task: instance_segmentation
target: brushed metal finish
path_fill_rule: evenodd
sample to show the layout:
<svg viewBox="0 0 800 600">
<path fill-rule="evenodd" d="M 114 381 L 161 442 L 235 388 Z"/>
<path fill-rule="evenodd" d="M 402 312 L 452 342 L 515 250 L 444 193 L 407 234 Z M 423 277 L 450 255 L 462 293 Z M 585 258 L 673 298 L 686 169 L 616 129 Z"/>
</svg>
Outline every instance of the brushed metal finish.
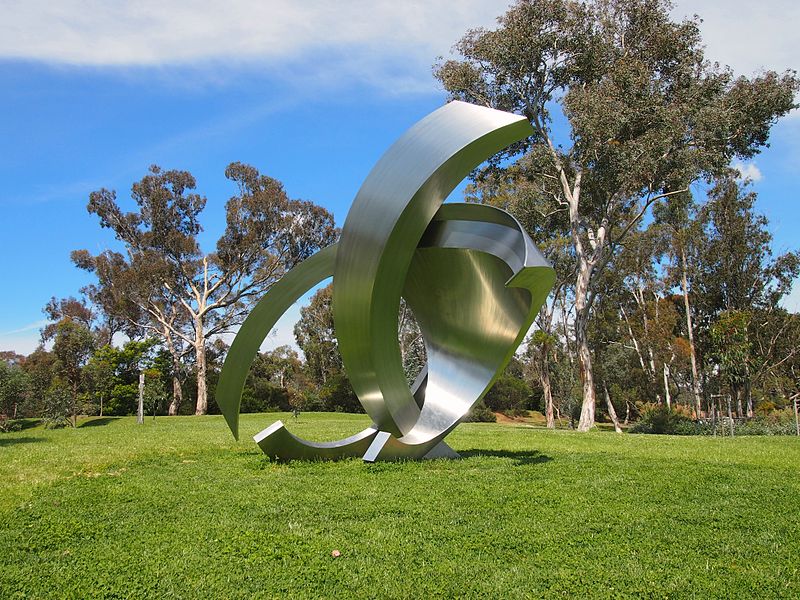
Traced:
<svg viewBox="0 0 800 600">
<path fill-rule="evenodd" d="M 398 309 L 405 278 L 418 243 L 442 203 L 464 177 L 482 162 L 506 146 L 531 134 L 533 129 L 524 117 L 461 102 L 452 102 L 435 111 L 413 126 L 390 147 L 368 175 L 355 199 L 344 224 L 335 269 L 333 308 L 340 352 L 352 385 L 367 412 L 379 427 L 396 435 L 403 435 L 413 428 L 420 414 L 406 383 L 398 344 L 390 342 L 396 337 Z"/>
<path fill-rule="evenodd" d="M 350 437 L 333 442 L 312 442 L 298 438 L 289 432 L 280 420 L 274 423 L 269 427 L 255 435 L 253 439 L 264 453 L 271 458 L 279 460 L 333 460 L 363 456 L 370 446 L 379 429 L 372 426 Z"/>
<path fill-rule="evenodd" d="M 238 333 L 226 359 L 217 392 L 218 403 L 237 440 L 239 400 L 249 367 L 263 339 L 283 312 L 307 290 L 333 274 L 333 309 L 338 341 L 347 374 L 360 401 L 374 422 L 370 428 L 343 440 L 322 444 L 296 439 L 279 421 L 254 437 L 266 454 L 280 459 L 361 456 L 368 461 L 458 456 L 442 441 L 491 387 L 522 341 L 554 282 L 554 272 L 519 223 L 505 211 L 480 204 L 441 204 L 468 172 L 505 146 L 530 134 L 530 124 L 522 117 L 454 101 L 417 123 L 386 152 L 367 177 L 349 212 L 339 244 L 323 250 L 288 273 L 259 302 Z M 410 388 L 406 382 L 397 340 L 398 312 L 402 295 L 418 319 L 429 362 Z"/>
</svg>

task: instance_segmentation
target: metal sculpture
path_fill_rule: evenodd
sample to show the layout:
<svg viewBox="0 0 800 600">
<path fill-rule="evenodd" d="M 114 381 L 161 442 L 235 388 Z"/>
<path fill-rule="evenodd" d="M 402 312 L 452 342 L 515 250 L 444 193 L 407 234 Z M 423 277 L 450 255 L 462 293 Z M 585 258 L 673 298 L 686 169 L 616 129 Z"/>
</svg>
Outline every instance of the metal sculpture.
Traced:
<svg viewBox="0 0 800 600">
<path fill-rule="evenodd" d="M 338 242 L 301 263 L 270 288 L 243 323 L 227 355 L 217 389 L 217 402 L 236 439 L 241 395 L 249 369 L 261 343 L 283 313 L 306 292 L 328 277 L 333 277 L 333 313 L 342 360 L 352 386 L 374 425 L 348 438 L 330 443 L 313 443 L 294 437 L 279 421 L 253 437 L 264 453 L 279 459 L 332 459 L 361 456 L 366 461 L 459 456 L 442 441 L 489 389 L 518 348 L 552 286 L 555 274 L 516 219 L 502 210 L 478 204 L 443 204 L 448 195 L 470 171 L 505 147 L 532 134 L 531 125 L 521 116 L 460 102 L 451 102 L 414 125 L 389 149 L 370 172 L 354 201 Z M 398 312 L 402 295 L 418 320 L 427 353 L 427 365 L 411 387 L 406 382 L 397 338 Z"/>
</svg>

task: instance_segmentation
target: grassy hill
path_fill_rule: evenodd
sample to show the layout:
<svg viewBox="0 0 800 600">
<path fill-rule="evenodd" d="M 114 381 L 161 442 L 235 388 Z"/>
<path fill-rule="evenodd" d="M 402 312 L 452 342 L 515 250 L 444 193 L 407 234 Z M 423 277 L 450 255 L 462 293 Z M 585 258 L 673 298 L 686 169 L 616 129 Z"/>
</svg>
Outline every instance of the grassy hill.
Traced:
<svg viewBox="0 0 800 600">
<path fill-rule="evenodd" d="M 604 432 L 585 435 L 510 424 L 463 424 L 447 439 L 464 460 L 366 465 L 360 462 L 271 464 L 248 438 L 236 444 L 220 417 L 160 418 L 137 427 L 133 418 L 92 420 L 75 430 L 30 429 L 0 436 L 0 598 L 44 597 L 65 598 L 116 597 L 156 598 L 345 597 L 409 598 L 448 597 L 536 598 L 541 597 L 800 597 L 800 440 L 793 438 L 704 438 L 620 435 Z M 243 415 L 242 431 L 247 437 L 281 417 L 298 436 L 321 440 L 347 435 L 367 424 L 366 416 L 304 413 L 296 423 L 287 415 Z"/>
</svg>

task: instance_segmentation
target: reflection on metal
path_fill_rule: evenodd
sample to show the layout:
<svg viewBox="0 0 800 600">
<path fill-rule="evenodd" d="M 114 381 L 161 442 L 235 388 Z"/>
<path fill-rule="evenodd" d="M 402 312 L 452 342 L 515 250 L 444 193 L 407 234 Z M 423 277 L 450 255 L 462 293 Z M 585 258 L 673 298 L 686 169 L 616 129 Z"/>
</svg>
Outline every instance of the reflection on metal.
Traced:
<svg viewBox="0 0 800 600">
<path fill-rule="evenodd" d="M 339 243 L 323 250 L 289 272 L 259 301 L 238 332 L 226 359 L 217 390 L 217 402 L 237 440 L 240 397 L 249 368 L 265 336 L 291 304 L 324 279 L 333 275 L 333 312 L 342 359 L 352 386 L 374 425 L 344 440 L 322 444 L 303 441 L 288 432 L 280 420 L 254 437 L 264 453 L 279 459 L 331 459 L 360 456 L 369 461 L 458 456 L 442 441 L 484 395 L 516 351 L 553 284 L 554 272 L 517 221 L 503 210 L 476 204 L 442 204 L 447 196 L 469 172 L 498 151 L 532 133 L 529 123 L 520 116 L 454 101 L 418 122 L 387 151 L 367 177 L 348 214 Z M 429 362 L 410 389 L 406 381 L 396 334 L 400 296 L 405 298 L 420 324 Z"/>
</svg>

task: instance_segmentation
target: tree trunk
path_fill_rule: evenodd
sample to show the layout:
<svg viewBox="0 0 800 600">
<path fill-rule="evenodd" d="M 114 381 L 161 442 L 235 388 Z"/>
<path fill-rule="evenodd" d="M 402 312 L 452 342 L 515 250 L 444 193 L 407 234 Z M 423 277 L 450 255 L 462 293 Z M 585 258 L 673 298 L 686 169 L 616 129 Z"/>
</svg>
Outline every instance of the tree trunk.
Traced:
<svg viewBox="0 0 800 600">
<path fill-rule="evenodd" d="M 668 363 L 664 362 L 663 365 L 663 383 L 664 387 L 666 404 L 668 409 L 671 410 L 671 396 L 669 388 L 669 367 Z"/>
<path fill-rule="evenodd" d="M 595 416 L 596 398 L 594 385 L 592 360 L 587 337 L 587 314 L 576 317 L 575 328 L 583 396 L 580 418 L 577 430 L 584 432 L 589 430 L 595 425 Z"/>
<path fill-rule="evenodd" d="M 171 416 L 176 416 L 182 402 L 182 386 L 179 377 L 175 374 L 173 374 L 172 379 L 173 393 L 172 400 L 168 409 L 168 414 Z"/>
<path fill-rule="evenodd" d="M 172 400 L 168 409 L 168 415 L 173 416 L 177 415 L 182 401 L 182 388 L 179 375 L 181 366 L 180 358 L 176 349 L 168 328 L 165 332 L 166 345 L 172 359 L 172 381 L 173 391 Z"/>
<path fill-rule="evenodd" d="M 539 370 L 540 378 L 540 382 L 542 386 L 545 403 L 545 411 L 547 428 L 554 429 L 555 425 L 553 401 L 549 370 L 546 353 L 542 352 L 542 363 Z"/>
<path fill-rule="evenodd" d="M 748 363 L 746 361 L 745 366 L 745 370 L 746 376 L 744 384 L 744 389 L 743 391 L 745 396 L 746 412 L 745 414 L 748 419 L 752 418 L 754 413 L 753 409 L 752 394 L 752 389 L 750 372 Z"/>
<path fill-rule="evenodd" d="M 196 415 L 203 415 L 207 413 L 207 397 L 206 378 L 207 372 L 205 340 L 202 319 L 195 319 L 195 327 L 196 337 L 195 346 L 197 377 L 197 388 Z"/>
<path fill-rule="evenodd" d="M 100 400 L 100 409 L 99 416 L 102 417 L 103 415 L 103 411 L 104 395 L 105 394 L 101 393 Z"/>
<path fill-rule="evenodd" d="M 586 432 L 595 425 L 595 414 L 596 400 L 593 376 L 593 368 L 591 355 L 588 343 L 589 296 L 589 285 L 593 266 L 582 256 L 578 262 L 578 269 L 575 292 L 575 322 L 574 326 L 580 374 L 582 385 L 582 403 L 578 431 Z"/>
<path fill-rule="evenodd" d="M 737 385 L 734 389 L 734 393 L 736 404 L 736 414 L 738 418 L 743 418 L 744 414 L 742 402 L 742 397 L 741 388 Z"/>
<path fill-rule="evenodd" d="M 140 371 L 139 376 L 138 398 L 137 419 L 137 424 L 143 424 L 144 418 L 144 404 L 143 400 L 145 380 L 145 375 L 143 371 Z"/>
<path fill-rule="evenodd" d="M 620 426 L 617 415 L 609 394 L 607 387 L 604 382 L 603 386 L 605 398 L 609 415 L 614 425 L 615 431 L 617 433 L 624 433 Z"/>
<path fill-rule="evenodd" d="M 698 375 L 695 344 L 694 342 L 693 327 L 688 290 L 687 261 L 685 251 L 682 247 L 681 252 L 681 263 L 682 271 L 681 282 L 686 318 L 686 322 L 690 352 L 690 357 L 692 380 L 692 388 L 695 404 L 695 418 L 699 420 L 702 416 L 701 396 L 700 383 Z"/>
<path fill-rule="evenodd" d="M 645 369 L 649 374 L 653 391 L 655 395 L 655 401 L 660 406 L 662 402 L 660 393 L 658 390 L 658 376 L 656 366 L 655 355 L 650 340 L 650 332 L 648 315 L 647 310 L 647 304 L 645 299 L 643 286 L 640 281 L 636 290 L 632 292 L 641 313 L 644 335 L 643 342 L 646 348 L 648 359 L 648 369 Z M 656 300 L 656 307 L 658 306 Z"/>
</svg>

